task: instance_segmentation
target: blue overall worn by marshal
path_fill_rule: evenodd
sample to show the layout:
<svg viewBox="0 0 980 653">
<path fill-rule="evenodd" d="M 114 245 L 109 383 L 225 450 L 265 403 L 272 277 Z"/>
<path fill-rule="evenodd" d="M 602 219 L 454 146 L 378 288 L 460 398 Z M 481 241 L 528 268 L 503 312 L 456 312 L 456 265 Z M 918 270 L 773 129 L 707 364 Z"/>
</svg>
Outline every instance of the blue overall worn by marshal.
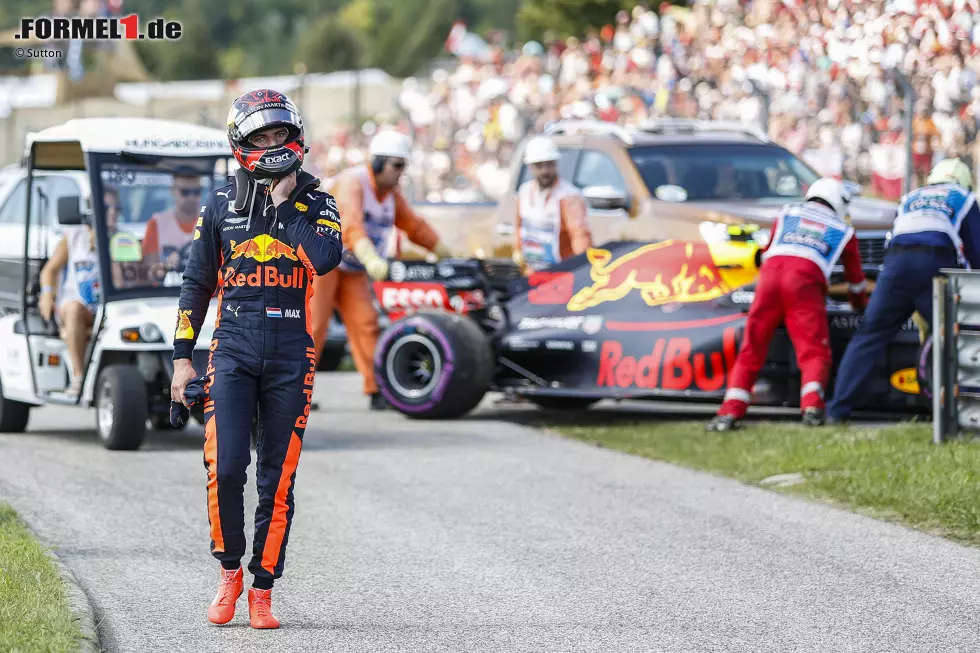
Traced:
<svg viewBox="0 0 980 653">
<path fill-rule="evenodd" d="M 830 421 L 846 421 L 890 343 L 916 310 L 930 325 L 932 321 L 932 280 L 942 268 L 975 267 L 980 261 L 980 212 L 973 191 L 959 183 L 930 183 L 902 197 L 884 263 L 862 323 L 849 344 L 838 370 L 834 398 L 828 409 Z M 929 180 L 933 182 L 935 175 L 931 174 Z M 970 177 L 961 175 L 968 183 Z"/>
</svg>

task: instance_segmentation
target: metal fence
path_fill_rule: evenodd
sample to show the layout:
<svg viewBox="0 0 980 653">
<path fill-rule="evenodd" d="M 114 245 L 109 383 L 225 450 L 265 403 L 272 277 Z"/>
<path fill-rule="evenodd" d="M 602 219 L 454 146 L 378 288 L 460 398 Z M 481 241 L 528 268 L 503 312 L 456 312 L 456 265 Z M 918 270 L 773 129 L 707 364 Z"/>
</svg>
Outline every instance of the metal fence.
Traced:
<svg viewBox="0 0 980 653">
<path fill-rule="evenodd" d="M 919 371 L 928 374 L 933 410 L 933 440 L 937 444 L 966 433 L 980 431 L 980 271 L 945 269 L 933 281 L 933 321 L 931 327 L 931 351 L 926 352 Z M 927 369 L 927 362 L 931 362 L 931 374 Z"/>
</svg>

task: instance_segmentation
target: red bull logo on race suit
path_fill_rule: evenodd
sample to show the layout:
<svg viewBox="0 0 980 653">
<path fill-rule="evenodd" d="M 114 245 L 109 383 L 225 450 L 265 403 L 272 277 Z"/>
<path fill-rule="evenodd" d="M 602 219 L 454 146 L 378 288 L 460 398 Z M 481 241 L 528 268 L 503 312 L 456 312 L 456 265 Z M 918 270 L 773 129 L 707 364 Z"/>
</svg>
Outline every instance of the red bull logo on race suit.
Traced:
<svg viewBox="0 0 980 653">
<path fill-rule="evenodd" d="M 304 268 L 297 266 L 291 267 L 288 272 L 284 273 L 272 265 L 264 266 L 258 264 L 252 272 L 237 271 L 232 267 L 225 268 L 223 276 L 223 285 L 237 287 L 271 287 L 294 288 L 300 289 L 306 287 L 307 274 Z"/>
<path fill-rule="evenodd" d="M 232 259 L 237 259 L 243 257 L 253 259 L 259 262 L 263 262 L 285 258 L 292 261 L 298 260 L 293 248 L 266 234 L 262 234 L 251 239 L 238 243 L 231 241 Z"/>
<path fill-rule="evenodd" d="M 569 311 L 582 311 L 606 302 L 621 300 L 634 290 L 639 291 L 644 302 L 651 307 L 677 302 L 685 303 L 706 301 L 720 297 L 732 291 L 721 275 L 706 244 L 668 240 L 663 242 L 642 246 L 614 260 L 609 250 L 589 248 L 586 253 L 591 266 L 590 276 L 594 283 L 578 291 L 566 304 Z"/>
</svg>

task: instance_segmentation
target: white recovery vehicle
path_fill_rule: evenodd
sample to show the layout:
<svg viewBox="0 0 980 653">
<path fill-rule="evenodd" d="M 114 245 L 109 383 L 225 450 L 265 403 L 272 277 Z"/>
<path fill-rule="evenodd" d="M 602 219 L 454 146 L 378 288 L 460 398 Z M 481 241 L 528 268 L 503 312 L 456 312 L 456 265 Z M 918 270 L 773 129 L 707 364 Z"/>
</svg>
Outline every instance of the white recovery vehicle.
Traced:
<svg viewBox="0 0 980 653">
<path fill-rule="evenodd" d="M 158 255 L 142 251 L 146 222 L 155 216 L 159 224 L 173 216 L 177 196 L 194 197 L 198 190 L 177 189 L 174 174 L 200 180 L 200 205 L 211 189 L 226 183 L 232 160 L 224 131 L 192 124 L 141 118 L 80 118 L 33 134 L 28 143 L 27 163 L 23 178 L 7 182 L 21 184 L 22 198 L 15 191 L 0 208 L 6 217 L 0 230 L 0 274 L 5 285 L 0 293 L 0 432 L 24 432 L 32 408 L 55 403 L 95 408 L 98 438 L 109 449 L 138 449 L 144 439 L 148 422 L 156 428 L 170 428 L 169 415 L 172 345 L 182 273 L 195 231 L 186 232 L 186 244 L 166 242 L 160 227 Z M 38 307 L 40 290 L 39 273 L 64 232 L 92 227 L 98 262 L 98 302 L 78 395 L 66 393 L 71 381 L 69 356 L 56 324 L 42 319 Z M 209 319 L 199 335 L 194 368 L 205 371 L 212 326 Z"/>
</svg>

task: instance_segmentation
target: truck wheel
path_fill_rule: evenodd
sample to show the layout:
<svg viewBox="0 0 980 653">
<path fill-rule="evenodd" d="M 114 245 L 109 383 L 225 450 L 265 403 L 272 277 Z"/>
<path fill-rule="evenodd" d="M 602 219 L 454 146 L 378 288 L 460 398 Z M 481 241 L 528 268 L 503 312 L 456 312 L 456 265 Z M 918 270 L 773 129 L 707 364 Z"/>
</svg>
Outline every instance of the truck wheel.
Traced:
<svg viewBox="0 0 980 653">
<path fill-rule="evenodd" d="M 601 400 L 597 398 L 577 397 L 549 396 L 532 396 L 528 399 L 540 408 L 548 410 L 565 411 L 577 411 L 586 410 Z"/>
<path fill-rule="evenodd" d="M 346 348 L 343 342 L 335 345 L 331 344 L 326 345 L 323 349 L 319 363 L 317 367 L 317 371 L 330 372 L 335 371 L 340 365 L 346 353 Z"/>
<path fill-rule="evenodd" d="M 186 427 L 186 423 L 179 427 L 174 427 L 170 421 L 170 415 L 163 413 L 154 413 L 150 415 L 150 423 L 153 428 L 160 431 L 175 430 L 182 430 Z"/>
<path fill-rule="evenodd" d="M 29 420 L 31 405 L 25 403 L 4 398 L 2 391 L 2 385 L 0 385 L 0 432 L 7 433 L 21 433 L 25 431 Z"/>
<path fill-rule="evenodd" d="M 139 448 L 144 440 L 148 415 L 147 394 L 144 381 L 137 368 L 129 365 L 111 365 L 102 370 L 97 383 L 95 398 L 97 431 L 101 442 L 105 448 L 112 450 L 134 450 Z"/>
<path fill-rule="evenodd" d="M 387 329 L 380 339 L 375 355 L 375 372 L 381 393 L 392 407 L 409 417 L 427 419 L 451 419 L 461 417 L 477 406 L 492 384 L 494 367 L 494 355 L 488 338 L 476 323 L 468 317 L 444 312 L 422 312 L 397 321 Z"/>
</svg>

